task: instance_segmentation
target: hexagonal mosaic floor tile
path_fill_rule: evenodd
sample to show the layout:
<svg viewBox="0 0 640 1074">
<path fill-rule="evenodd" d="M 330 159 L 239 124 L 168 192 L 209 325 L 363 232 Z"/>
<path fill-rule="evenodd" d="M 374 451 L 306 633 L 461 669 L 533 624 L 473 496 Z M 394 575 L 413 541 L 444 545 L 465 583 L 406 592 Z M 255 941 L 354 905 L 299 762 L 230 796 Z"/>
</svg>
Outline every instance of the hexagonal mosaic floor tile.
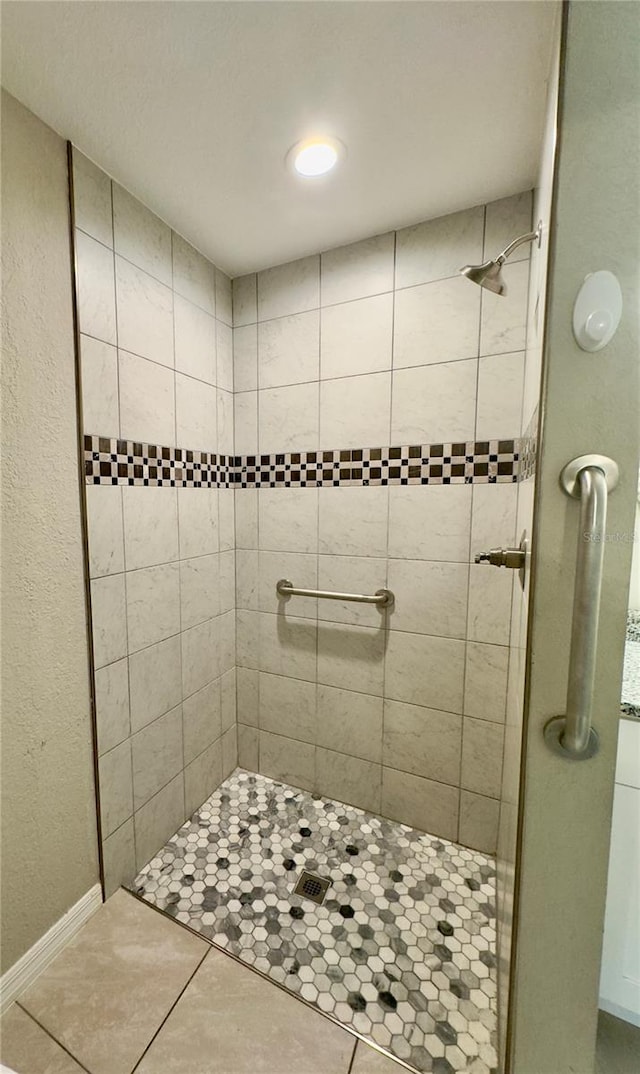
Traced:
<svg viewBox="0 0 640 1074">
<path fill-rule="evenodd" d="M 238 769 L 203 805 L 135 879 L 132 886 L 139 895 L 292 992 L 419 1071 L 435 1074 L 493 1074 L 497 1067 L 496 1050 L 495 870 L 493 861 L 482 854 L 342 804 L 313 795 Z M 293 891 L 303 869 L 331 881 L 321 906 Z"/>
</svg>

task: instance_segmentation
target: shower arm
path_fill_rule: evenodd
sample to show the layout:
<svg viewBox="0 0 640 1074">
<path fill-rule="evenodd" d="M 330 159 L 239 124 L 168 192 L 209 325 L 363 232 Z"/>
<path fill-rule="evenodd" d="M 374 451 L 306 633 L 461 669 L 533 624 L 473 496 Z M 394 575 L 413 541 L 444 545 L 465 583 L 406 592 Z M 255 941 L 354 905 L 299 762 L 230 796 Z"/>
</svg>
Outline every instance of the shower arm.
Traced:
<svg viewBox="0 0 640 1074">
<path fill-rule="evenodd" d="M 495 259 L 497 263 L 502 264 L 508 259 L 513 251 L 523 244 L 536 241 L 540 244 L 541 234 L 541 225 L 539 225 L 536 231 L 530 232 L 518 237 L 509 244 Z"/>
</svg>

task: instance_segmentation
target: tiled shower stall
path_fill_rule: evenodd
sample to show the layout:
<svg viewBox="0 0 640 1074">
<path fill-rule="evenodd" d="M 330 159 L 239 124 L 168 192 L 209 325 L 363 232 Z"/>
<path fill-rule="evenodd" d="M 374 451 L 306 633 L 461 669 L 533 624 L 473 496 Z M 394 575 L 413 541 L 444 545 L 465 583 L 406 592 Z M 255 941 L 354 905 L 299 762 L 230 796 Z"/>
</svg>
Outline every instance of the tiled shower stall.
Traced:
<svg viewBox="0 0 640 1074">
<path fill-rule="evenodd" d="M 74 151 L 74 208 L 101 830 L 107 894 L 145 872 L 149 897 L 203 932 L 203 913 L 234 914 L 233 900 L 184 897 L 185 838 L 216 843 L 245 830 L 227 806 L 248 778 L 276 816 L 282 802 L 305 831 L 305 809 L 337 810 L 336 826 L 351 824 L 357 853 L 390 854 L 408 838 L 422 848 L 412 859 L 413 876 L 384 858 L 402 889 L 395 897 L 419 903 L 415 936 L 461 906 L 460 920 L 488 913 L 500 811 L 513 575 L 473 564 L 477 550 L 514 543 L 520 466 L 529 269 L 528 246 L 510 266 L 506 299 L 475 288 L 457 274 L 462 263 L 482 261 L 532 226 L 532 197 L 529 192 L 242 277 L 233 282 L 114 181 Z M 393 609 L 300 597 L 278 598 L 275 583 L 284 578 L 303 588 L 370 593 L 387 586 L 396 595 Z M 485 885 L 482 907 L 449 900 L 446 871 L 424 865 L 432 855 L 455 858 L 453 893 L 467 876 L 466 899 Z M 405 1047 L 426 1048 L 425 1039 L 401 1046 L 368 1025 L 359 1030 L 421 1070 L 438 1069 Z M 287 862 L 321 865 L 318 842 L 307 854 L 288 832 Z M 284 856 L 273 822 L 259 844 L 266 861 Z M 471 930 L 483 943 L 493 975 L 494 920 Z M 403 927 L 386 914 L 378 928 L 393 939 L 400 959 Z M 177 885 L 155 898 L 163 867 Z M 254 861 L 243 880 L 251 887 L 261 867 Z M 450 1058 L 430 1044 L 428 1062 Z M 477 1008 L 458 1015 L 480 1026 Z M 338 870 L 347 849 L 324 864 Z M 456 1002 L 471 1002 L 463 982 Z M 452 1056 L 449 1070 L 468 1069 Z"/>
</svg>

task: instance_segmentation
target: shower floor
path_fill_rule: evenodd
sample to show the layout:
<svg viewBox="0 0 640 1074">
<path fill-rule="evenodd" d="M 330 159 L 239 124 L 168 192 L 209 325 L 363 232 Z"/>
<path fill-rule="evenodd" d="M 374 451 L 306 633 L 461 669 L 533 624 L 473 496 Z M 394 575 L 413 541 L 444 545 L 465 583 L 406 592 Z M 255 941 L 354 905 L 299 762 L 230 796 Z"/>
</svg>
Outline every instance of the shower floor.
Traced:
<svg viewBox="0 0 640 1074">
<path fill-rule="evenodd" d="M 345 1026 L 420 1072 L 490 1074 L 497 1069 L 496 1049 L 495 867 L 492 858 L 351 807 L 237 769 L 141 871 L 131 886 L 140 896 Z M 322 905 L 293 893 L 303 869 L 331 881 Z"/>
</svg>

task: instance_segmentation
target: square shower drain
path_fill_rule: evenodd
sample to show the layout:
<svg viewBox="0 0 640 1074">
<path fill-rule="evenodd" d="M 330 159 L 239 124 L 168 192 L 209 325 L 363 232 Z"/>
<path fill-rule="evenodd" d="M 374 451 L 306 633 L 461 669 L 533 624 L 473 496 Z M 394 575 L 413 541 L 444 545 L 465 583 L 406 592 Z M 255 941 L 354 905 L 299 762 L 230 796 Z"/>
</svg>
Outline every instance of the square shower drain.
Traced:
<svg viewBox="0 0 640 1074">
<path fill-rule="evenodd" d="M 323 903 L 331 881 L 327 879 L 307 871 L 303 871 L 294 889 L 294 893 L 306 898 L 319 905 Z"/>
</svg>

